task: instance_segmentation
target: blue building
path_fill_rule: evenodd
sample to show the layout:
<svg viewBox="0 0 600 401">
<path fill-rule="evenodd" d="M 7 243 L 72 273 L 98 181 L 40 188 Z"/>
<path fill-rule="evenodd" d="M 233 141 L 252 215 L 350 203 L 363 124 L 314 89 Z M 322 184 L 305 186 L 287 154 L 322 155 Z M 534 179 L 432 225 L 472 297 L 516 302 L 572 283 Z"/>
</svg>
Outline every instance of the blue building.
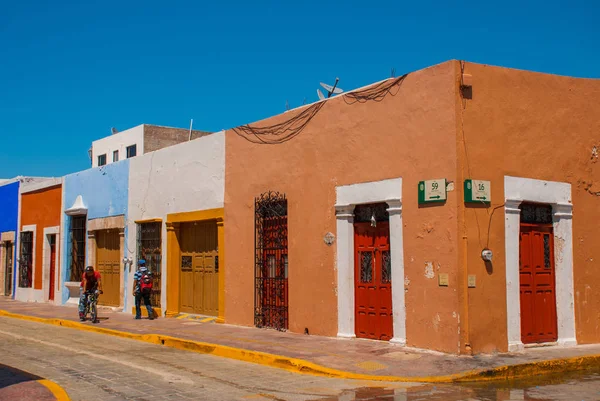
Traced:
<svg viewBox="0 0 600 401">
<path fill-rule="evenodd" d="M 63 188 L 63 203 L 64 211 L 62 225 L 63 229 L 61 281 L 64 285 L 62 303 L 78 303 L 79 287 L 84 267 L 90 264 L 101 273 L 104 293 L 99 299 L 99 304 L 114 307 L 121 311 L 125 308 L 127 285 L 131 264 L 123 262 L 124 258 L 132 253 L 125 250 L 127 242 L 127 218 L 129 175 L 129 159 L 65 176 Z"/>
<path fill-rule="evenodd" d="M 10 296 L 14 296 L 15 290 L 16 263 L 18 230 L 19 201 L 19 194 L 20 178 L 15 178 L 4 182 L 0 184 L 0 294 Z"/>
</svg>

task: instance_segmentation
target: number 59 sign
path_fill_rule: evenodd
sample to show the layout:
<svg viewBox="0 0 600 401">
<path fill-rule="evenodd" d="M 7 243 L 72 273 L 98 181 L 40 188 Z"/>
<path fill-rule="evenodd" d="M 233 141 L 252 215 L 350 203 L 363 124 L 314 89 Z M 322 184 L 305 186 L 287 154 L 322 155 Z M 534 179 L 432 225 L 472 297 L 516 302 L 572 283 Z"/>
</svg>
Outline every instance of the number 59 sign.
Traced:
<svg viewBox="0 0 600 401">
<path fill-rule="evenodd" d="M 418 190 L 418 194 L 419 204 L 437 202 L 445 202 L 447 198 L 446 183 L 446 179 L 437 179 L 435 180 L 428 180 L 419 182 Z"/>
</svg>

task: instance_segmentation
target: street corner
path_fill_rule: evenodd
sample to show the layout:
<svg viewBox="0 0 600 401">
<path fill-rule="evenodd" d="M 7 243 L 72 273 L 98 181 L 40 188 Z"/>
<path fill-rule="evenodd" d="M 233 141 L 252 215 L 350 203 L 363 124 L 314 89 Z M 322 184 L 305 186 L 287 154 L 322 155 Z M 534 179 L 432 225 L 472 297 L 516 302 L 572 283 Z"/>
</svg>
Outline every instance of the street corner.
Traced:
<svg viewBox="0 0 600 401">
<path fill-rule="evenodd" d="M 0 400 L 43 401 L 69 401 L 70 399 L 67 393 L 62 387 L 55 383 L 35 375 L 6 365 L 0 364 Z"/>
</svg>

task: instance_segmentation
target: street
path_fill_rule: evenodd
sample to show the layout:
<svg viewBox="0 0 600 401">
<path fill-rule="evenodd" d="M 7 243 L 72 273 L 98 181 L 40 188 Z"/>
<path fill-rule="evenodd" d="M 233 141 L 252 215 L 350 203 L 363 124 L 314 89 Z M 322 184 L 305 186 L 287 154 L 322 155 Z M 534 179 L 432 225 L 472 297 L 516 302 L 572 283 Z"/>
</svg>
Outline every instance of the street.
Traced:
<svg viewBox="0 0 600 401">
<path fill-rule="evenodd" d="M 67 391 L 72 400 L 149 400 L 329 400 L 333 401 L 370 400 L 408 401 L 429 400 L 600 400 L 600 372 L 588 372 L 551 378 L 539 378 L 535 381 L 497 385 L 484 384 L 470 385 L 431 385 L 354 381 L 310 376 L 243 362 L 164 347 L 116 337 L 8 318 L 0 317 L 0 364 L 58 383 Z M 7 399 L 2 397 L 4 388 L 0 388 L 0 400 Z"/>
</svg>

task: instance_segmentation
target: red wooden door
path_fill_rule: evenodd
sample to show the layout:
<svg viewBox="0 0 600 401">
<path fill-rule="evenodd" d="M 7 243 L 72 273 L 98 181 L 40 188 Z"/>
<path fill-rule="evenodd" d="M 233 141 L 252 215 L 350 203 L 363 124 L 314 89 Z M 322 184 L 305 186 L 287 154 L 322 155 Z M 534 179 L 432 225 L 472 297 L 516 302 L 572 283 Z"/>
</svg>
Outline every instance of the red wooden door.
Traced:
<svg viewBox="0 0 600 401">
<path fill-rule="evenodd" d="M 555 281 L 554 248 L 552 226 L 542 225 L 522 224 L 520 232 L 520 292 L 521 314 L 521 337 L 523 343 L 535 343 L 552 342 L 557 340 L 557 322 L 555 292 Z"/>
<path fill-rule="evenodd" d="M 370 223 L 354 223 L 355 232 L 354 236 L 355 242 L 355 320 L 357 337 L 381 340 L 390 340 L 393 336 L 393 327 L 391 285 L 391 258 L 389 242 L 389 222 L 378 222 L 376 227 L 371 227 Z"/>
<path fill-rule="evenodd" d="M 55 284 L 55 277 L 56 245 L 56 235 L 50 235 L 49 239 L 50 241 L 50 264 L 49 287 L 49 300 L 54 300 Z"/>
</svg>

